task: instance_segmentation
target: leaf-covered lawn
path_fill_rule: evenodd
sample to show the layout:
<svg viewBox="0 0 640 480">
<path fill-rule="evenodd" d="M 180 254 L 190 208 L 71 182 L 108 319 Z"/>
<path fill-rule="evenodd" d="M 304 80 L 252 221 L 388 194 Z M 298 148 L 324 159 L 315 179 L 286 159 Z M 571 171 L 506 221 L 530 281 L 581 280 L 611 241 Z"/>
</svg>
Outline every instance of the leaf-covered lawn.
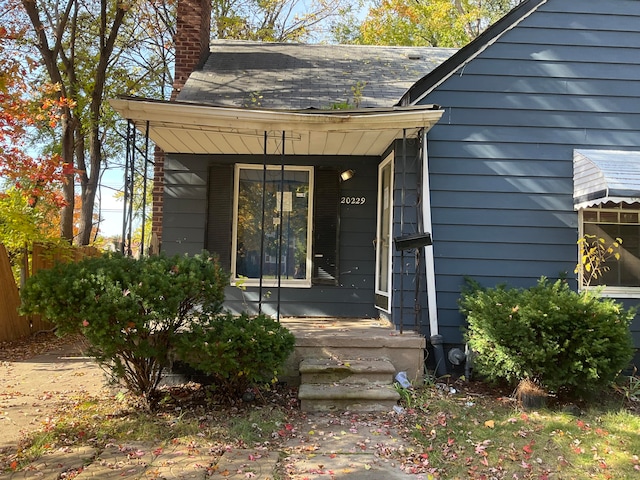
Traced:
<svg viewBox="0 0 640 480">
<path fill-rule="evenodd" d="M 449 384 L 439 383 L 412 390 L 400 390 L 403 399 L 401 413 L 350 415 L 328 414 L 321 421 L 336 428 L 343 439 L 353 438 L 355 451 L 373 451 L 376 457 L 420 478 L 465 479 L 615 479 L 640 478 L 640 403 L 636 395 L 626 395 L 634 384 L 630 384 L 626 392 L 598 392 L 598 398 L 591 403 L 578 406 L 553 403 L 549 409 L 523 410 L 511 396 L 511 391 L 501 391 L 477 382 L 456 381 Z M 316 449 L 330 437 L 330 432 L 299 410 L 295 390 L 284 387 L 256 394 L 255 401 L 228 405 L 197 383 L 165 390 L 158 412 L 149 413 L 136 408 L 133 400 L 123 395 L 107 398 L 84 396 L 71 397 L 36 431 L 24 437 L 20 445 L 0 451 L 0 473 L 21 470 L 44 453 L 84 445 L 100 450 L 109 444 L 136 441 L 146 442 L 158 448 L 178 442 L 205 448 L 210 452 L 223 452 L 231 448 L 254 448 L 258 451 L 282 451 L 285 456 Z M 4 353 L 14 360 L 27 358 L 41 352 L 45 346 L 39 341 L 13 343 Z M 396 432 L 408 448 L 389 447 L 389 432 Z M 281 480 L 287 480 L 288 466 L 283 462 Z"/>
<path fill-rule="evenodd" d="M 553 408 L 534 411 L 524 411 L 509 397 L 480 394 L 460 393 L 449 387 L 427 387 L 404 397 L 407 408 L 405 423 L 407 429 L 422 447 L 422 454 L 414 460 L 413 470 L 436 478 L 503 479 L 558 479 L 585 478 L 608 479 L 640 478 L 640 417 L 633 409 L 625 408 L 618 402 L 600 406 L 594 405 L 567 408 L 560 405 Z"/>
<path fill-rule="evenodd" d="M 425 387 L 405 393 L 403 403 L 404 413 L 342 416 L 326 414 L 350 425 L 350 431 L 374 432 L 377 424 L 383 431 L 393 430 L 413 443 L 410 449 L 377 451 L 377 456 L 390 458 L 401 469 L 422 478 L 471 479 L 617 479 L 634 478 L 640 475 L 640 417 L 635 409 L 609 402 L 606 406 L 558 407 L 536 411 L 521 410 L 513 399 L 485 388 L 480 393 L 462 382 L 451 387 L 442 385 Z M 308 418 L 297 409 L 295 391 L 272 392 L 253 404 L 230 406 L 216 405 L 196 383 L 189 387 L 168 390 L 161 411 L 151 414 L 136 410 L 123 398 L 117 399 L 80 398 L 58 411 L 42 429 L 26 438 L 19 448 L 0 457 L 0 465 L 4 471 L 19 470 L 47 451 L 79 445 L 90 445 L 99 449 L 108 443 L 136 440 L 167 444 L 173 441 L 191 442 L 215 451 L 248 446 L 271 450 L 291 450 L 299 437 L 300 448 L 308 447 L 308 436 L 319 437 L 315 432 L 309 432 Z"/>
</svg>

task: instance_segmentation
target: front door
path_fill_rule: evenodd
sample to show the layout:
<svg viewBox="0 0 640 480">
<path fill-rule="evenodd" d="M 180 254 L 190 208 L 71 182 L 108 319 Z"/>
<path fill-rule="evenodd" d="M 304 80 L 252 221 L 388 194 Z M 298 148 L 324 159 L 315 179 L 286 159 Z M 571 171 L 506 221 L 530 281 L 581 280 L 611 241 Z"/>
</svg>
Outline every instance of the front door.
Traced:
<svg viewBox="0 0 640 480">
<path fill-rule="evenodd" d="M 375 305 L 379 309 L 389 313 L 391 304 L 391 296 L 392 252 L 391 248 L 392 242 L 393 200 L 393 154 L 391 154 L 378 166 L 378 190 L 377 195 L 378 199 L 377 218 L 376 251 Z"/>
</svg>

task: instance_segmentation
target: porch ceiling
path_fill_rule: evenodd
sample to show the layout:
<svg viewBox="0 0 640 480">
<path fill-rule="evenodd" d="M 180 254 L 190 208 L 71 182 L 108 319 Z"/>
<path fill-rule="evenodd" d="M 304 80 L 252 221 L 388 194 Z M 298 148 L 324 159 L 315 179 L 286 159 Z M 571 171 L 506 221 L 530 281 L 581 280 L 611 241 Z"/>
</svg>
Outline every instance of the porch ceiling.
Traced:
<svg viewBox="0 0 640 480">
<path fill-rule="evenodd" d="M 288 155 L 382 156 L 394 139 L 415 136 L 421 128 L 428 130 L 442 117 L 443 111 L 432 105 L 401 107 L 343 110 L 303 110 L 299 111 L 233 108 L 180 102 L 158 101 L 126 97 L 110 100 L 112 107 L 123 117 L 133 122 L 138 130 L 144 133 L 149 122 L 149 138 L 164 151 L 168 153 L 252 155 L 262 155 L 265 151 L 264 136 L 267 131 L 267 154 L 282 154 L 282 131 L 285 135 L 284 153 Z"/>
</svg>

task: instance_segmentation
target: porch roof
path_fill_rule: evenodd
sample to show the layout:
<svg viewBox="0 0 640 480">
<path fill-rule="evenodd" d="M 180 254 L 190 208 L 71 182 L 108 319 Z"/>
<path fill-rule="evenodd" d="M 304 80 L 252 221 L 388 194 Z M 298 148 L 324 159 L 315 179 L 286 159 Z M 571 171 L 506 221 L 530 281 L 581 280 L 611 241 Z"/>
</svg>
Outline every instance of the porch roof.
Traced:
<svg viewBox="0 0 640 480">
<path fill-rule="evenodd" d="M 444 112 L 437 105 L 339 110 L 320 110 L 314 109 L 296 110 L 249 109 L 180 102 L 159 101 L 132 97 L 122 97 L 109 101 L 113 108 L 123 117 L 133 122 L 138 130 L 145 133 L 148 122 L 150 139 L 166 153 L 257 155 L 265 153 L 264 137 L 267 132 L 266 154 L 282 154 L 282 131 L 285 136 L 284 152 L 288 155 L 382 156 L 394 139 L 416 136 L 421 129 L 429 130 L 440 118 Z"/>
</svg>

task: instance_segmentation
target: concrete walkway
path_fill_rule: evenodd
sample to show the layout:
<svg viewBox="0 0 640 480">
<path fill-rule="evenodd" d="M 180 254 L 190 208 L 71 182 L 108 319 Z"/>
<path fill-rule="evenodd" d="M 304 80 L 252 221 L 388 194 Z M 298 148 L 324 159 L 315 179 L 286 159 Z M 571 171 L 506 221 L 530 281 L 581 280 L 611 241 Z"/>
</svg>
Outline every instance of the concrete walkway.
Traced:
<svg viewBox="0 0 640 480">
<path fill-rule="evenodd" d="M 391 425 L 390 414 L 357 414 L 346 412 L 339 414 L 309 414 L 304 422 L 296 426 L 299 432 L 297 438 L 290 439 L 284 446 L 283 470 L 286 474 L 285 478 L 300 480 L 309 479 L 393 480 L 419 477 L 405 473 L 399 459 L 412 453 L 413 449 Z"/>
<path fill-rule="evenodd" d="M 216 478 L 270 480 L 276 479 L 305 480 L 319 479 L 386 480 L 420 478 L 403 472 L 399 463 L 386 457 L 395 448 L 405 452 L 403 445 L 388 432 L 378 432 L 379 428 L 374 426 L 369 432 L 347 431 L 339 424 L 324 425 L 327 429 L 308 434 L 317 437 L 305 444 L 295 440 L 276 451 L 244 449 L 231 449 L 221 452 L 202 449 L 190 443 L 176 439 L 169 445 L 160 446 L 143 443 L 109 444 L 99 451 L 87 446 L 62 448 L 54 452 L 48 452 L 21 471 L 0 475 L 0 478 L 57 480 L 63 478 L 74 478 L 80 480 L 93 478 L 100 479 L 212 479 Z M 315 424 L 323 429 L 322 421 Z"/>
<path fill-rule="evenodd" d="M 84 356 L 79 345 L 67 345 L 24 361 L 12 362 L 0 361 L 0 449 L 16 444 L 24 432 L 35 430 L 46 424 L 48 416 L 60 405 L 71 402 L 80 395 L 87 394 L 95 396 L 100 395 L 104 388 L 104 373 L 90 357 Z"/>
</svg>

